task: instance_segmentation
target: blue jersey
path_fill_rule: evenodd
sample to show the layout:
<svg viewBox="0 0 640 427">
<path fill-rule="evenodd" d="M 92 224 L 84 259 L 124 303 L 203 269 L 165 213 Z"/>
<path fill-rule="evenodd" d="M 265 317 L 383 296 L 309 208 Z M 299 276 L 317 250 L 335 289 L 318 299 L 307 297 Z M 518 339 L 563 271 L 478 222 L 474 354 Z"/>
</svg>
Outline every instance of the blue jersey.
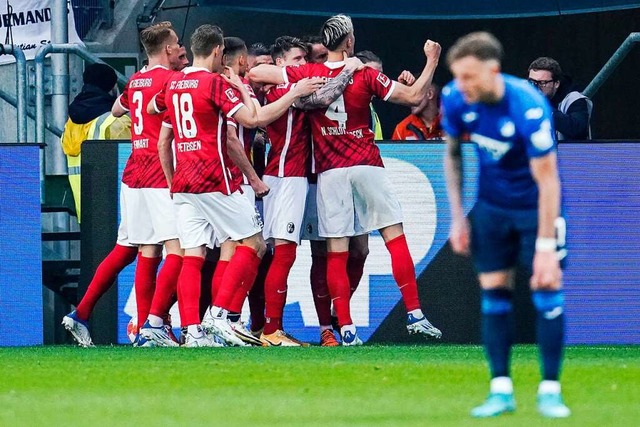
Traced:
<svg viewBox="0 0 640 427">
<path fill-rule="evenodd" d="M 505 85 L 504 97 L 496 104 L 478 103 L 468 105 L 452 80 L 442 91 L 443 127 L 447 134 L 455 138 L 466 134 L 475 143 L 480 165 L 478 198 L 490 204 L 505 208 L 526 209 L 538 208 L 538 188 L 531 174 L 529 162 L 531 158 L 544 156 L 556 149 L 551 108 L 545 97 L 527 81 L 513 76 L 502 74 Z"/>
</svg>

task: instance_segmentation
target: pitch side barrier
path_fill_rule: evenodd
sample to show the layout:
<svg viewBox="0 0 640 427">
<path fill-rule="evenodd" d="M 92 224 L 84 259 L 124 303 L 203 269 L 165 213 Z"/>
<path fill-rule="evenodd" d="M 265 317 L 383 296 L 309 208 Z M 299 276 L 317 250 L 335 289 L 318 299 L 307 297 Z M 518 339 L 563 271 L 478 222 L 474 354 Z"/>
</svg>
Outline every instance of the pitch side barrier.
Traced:
<svg viewBox="0 0 640 427">
<path fill-rule="evenodd" d="M 0 346 L 19 346 L 43 344 L 43 297 L 40 193 L 40 171 L 39 164 L 41 145 L 28 143 L 5 143 L 0 140 L 0 316 L 0 328 L 7 333 L 0 334 Z M 9 333 L 18 327 L 20 332 Z"/>
<path fill-rule="evenodd" d="M 569 253 L 565 277 L 567 321 L 567 339 L 569 344 L 640 344 L 640 244 L 640 186 L 640 141 L 592 141 L 583 143 L 564 142 L 558 148 Z M 379 146 L 390 178 L 394 185 L 403 208 L 405 230 L 416 268 L 422 305 L 432 322 L 443 330 L 443 343 L 480 343 L 479 289 L 470 261 L 452 253 L 447 241 L 450 219 L 443 166 L 445 150 L 444 143 L 409 143 L 381 142 Z M 82 270 L 78 295 L 83 295 L 96 267 L 114 246 L 118 224 L 118 200 L 120 176 L 130 152 L 130 141 L 88 141 L 83 144 L 82 171 Z M 361 284 L 352 301 L 352 316 L 362 338 L 373 343 L 407 343 L 417 341 L 406 333 L 404 312 L 399 293 L 392 277 L 389 257 L 379 233 L 373 232 L 370 238 L 370 251 Z M 303 241 L 290 276 L 288 299 L 284 317 L 286 329 L 298 338 L 312 342 L 318 339 L 318 325 L 308 280 L 311 257 L 308 243 Z M 126 326 L 135 310 L 132 289 L 134 265 L 119 275 L 118 284 L 97 307 L 92 320 L 93 336 L 96 343 L 127 343 Z M 517 341 L 534 342 L 534 311 L 529 301 L 527 272 L 519 272 L 517 280 Z M 466 212 L 473 211 L 477 174 L 474 147 L 465 143 L 463 151 L 465 165 L 464 180 L 464 204 Z M 180 319 L 175 307 L 171 314 L 176 325 Z"/>
</svg>

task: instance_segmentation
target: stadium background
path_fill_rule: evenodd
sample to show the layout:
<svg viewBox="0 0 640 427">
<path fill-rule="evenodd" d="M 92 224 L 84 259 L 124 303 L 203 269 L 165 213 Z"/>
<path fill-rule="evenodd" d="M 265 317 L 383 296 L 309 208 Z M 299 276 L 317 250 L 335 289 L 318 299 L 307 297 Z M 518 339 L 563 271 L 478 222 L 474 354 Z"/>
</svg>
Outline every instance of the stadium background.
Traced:
<svg viewBox="0 0 640 427">
<path fill-rule="evenodd" d="M 640 151 L 635 143 L 618 141 L 609 143 L 562 144 L 559 151 L 565 213 L 568 223 L 567 243 L 569 248 L 569 257 L 565 274 L 568 318 L 567 337 L 570 344 L 640 344 L 640 290 L 638 286 L 640 250 L 634 238 L 638 233 L 640 202 L 640 172 L 635 166 L 640 159 Z M 470 260 L 453 254 L 446 243 L 450 219 L 443 170 L 444 145 L 440 144 L 381 143 L 380 149 L 403 207 L 406 230 L 417 273 L 422 302 L 433 322 L 445 331 L 443 341 L 453 343 L 479 343 L 479 291 Z M 366 265 L 362 283 L 353 300 L 354 319 L 364 339 L 380 343 L 416 342 L 403 332 L 404 312 L 399 293 L 391 275 L 388 257 L 380 236 L 375 233 L 370 238 L 371 252 Z M 83 158 L 88 165 L 102 165 L 83 170 L 83 188 L 90 192 L 91 205 L 83 209 L 89 230 L 84 239 L 90 241 L 92 255 L 82 254 L 87 266 L 99 262 L 112 245 L 117 225 L 117 207 L 113 203 L 119 181 L 114 171 L 122 171 L 130 149 L 129 143 L 89 142 Z M 318 326 L 308 284 L 310 259 L 308 243 L 303 242 L 289 280 L 290 288 L 285 315 L 285 329 L 301 339 L 317 342 Z M 117 295 L 99 322 L 93 321 L 96 342 L 127 342 L 126 325 L 134 311 L 131 290 L 133 267 L 129 267 L 120 277 Z M 534 342 L 533 309 L 528 301 L 527 276 L 520 271 L 516 298 L 522 303 L 517 314 L 517 334 L 519 342 Z M 465 209 L 472 210 L 476 183 L 476 173 L 472 145 L 465 147 Z M 103 168 L 107 157 L 112 167 Z M 85 268 L 89 275 L 95 268 Z M 118 316 L 114 316 L 116 300 Z"/>
<path fill-rule="evenodd" d="M 640 138 L 640 111 L 637 107 L 637 70 L 640 66 L 639 55 L 630 55 L 595 97 L 594 135 L 612 139 L 610 144 L 561 146 L 561 158 L 568 206 L 571 250 L 568 275 L 576 274 L 575 289 L 567 288 L 568 298 L 582 315 L 569 323 L 570 342 L 600 342 L 639 343 L 637 266 L 638 252 L 633 237 L 638 231 L 638 219 L 633 215 L 638 203 L 637 191 L 632 184 L 638 181 L 632 166 L 638 155 L 635 145 L 613 144 L 625 138 Z M 479 29 L 492 31 L 504 42 L 507 55 L 504 65 L 505 72 L 522 75 L 531 60 L 540 55 L 555 56 L 578 82 L 588 82 L 629 33 L 637 29 L 640 10 L 632 10 L 559 16 L 500 19 L 412 20 L 355 19 L 358 50 L 372 49 L 383 58 L 387 73 L 394 78 L 404 67 L 417 73 L 423 65 L 422 44 L 426 36 L 439 40 L 446 49 L 460 34 Z M 39 193 L 37 149 L 0 147 L 1 186 L 3 194 L 0 221 L 3 231 L 0 272 L 7 286 L 0 287 L 0 326 L 7 328 L 17 316 L 36 326 L 19 343 L 32 344 L 42 342 L 42 277 L 38 267 L 41 252 L 37 208 Z M 419 280 L 425 304 L 433 311 L 433 321 L 448 329 L 447 340 L 454 342 L 477 342 L 477 292 L 470 264 L 451 254 L 441 235 L 446 219 L 439 216 L 432 244 L 418 261 Z M 313 33 L 323 21 L 323 15 L 307 16 L 225 9 L 204 2 L 186 18 L 184 9 L 162 11 L 157 19 L 171 19 L 186 37 L 197 25 L 212 21 L 221 25 L 227 35 L 240 35 L 248 42 L 269 41 L 284 33 L 299 35 Z M 378 274 L 369 281 L 369 290 L 383 289 L 386 293 L 380 306 L 372 306 L 378 297 L 362 298 L 370 315 L 366 334 L 376 343 L 410 338 L 398 335 L 402 311 L 397 304 L 397 291 L 382 274 Z M 92 322 L 97 334 L 97 342 L 122 341 L 124 332 L 114 313 L 119 302 L 122 314 L 131 280 L 123 277 L 124 295 L 114 293 L 101 302 Z M 92 260 L 82 270 L 81 296 L 95 265 L 107 251 L 99 245 L 112 246 L 117 215 L 106 215 L 97 205 L 95 229 L 109 235 L 102 241 L 91 238 L 82 246 L 83 258 Z M 430 171 L 440 168 L 437 157 L 420 159 L 407 150 L 424 149 L 418 146 L 394 146 L 387 157 L 410 162 L 419 170 Z M 409 111 L 381 103 L 377 107 L 386 136 Z M 128 52 L 142 59 L 133 29 L 122 31 L 110 48 L 115 52 Z M 108 206 L 117 200 L 118 163 L 115 157 L 109 169 L 101 165 L 102 179 L 116 185 L 111 194 L 100 189 L 100 194 L 109 197 Z M 526 321 L 532 313 L 530 306 L 519 314 L 519 336 L 521 341 L 531 342 L 533 333 Z M 451 78 L 442 63 L 434 80 L 443 83 Z M 5 136 L 13 132 L 11 115 L 3 112 Z M 15 336 L 8 334 L 1 339 L 0 345 L 17 344 Z M 428 171 L 427 176 L 435 190 L 437 180 Z M 170 8 L 181 2 L 169 0 L 164 5 Z M 291 305 L 287 314 L 295 317 L 297 312 Z M 520 292 L 517 297 L 527 302 L 526 292 Z M 118 2 L 118 9 L 128 8 L 127 2 Z M 31 152 L 17 156 L 13 150 L 24 150 Z M 33 207 L 37 210 L 33 217 L 26 213 Z M 444 195 L 434 191 L 436 202 Z M 438 214 L 448 214 L 445 204 Z M 12 84 L 12 79 L 3 79 L 4 84 Z M 416 242 L 423 251 L 425 242 Z M 312 332 L 299 330 L 305 337 Z M 15 179 L 17 170 L 21 171 L 20 179 Z M 84 232 L 91 227 L 83 224 Z"/>
</svg>

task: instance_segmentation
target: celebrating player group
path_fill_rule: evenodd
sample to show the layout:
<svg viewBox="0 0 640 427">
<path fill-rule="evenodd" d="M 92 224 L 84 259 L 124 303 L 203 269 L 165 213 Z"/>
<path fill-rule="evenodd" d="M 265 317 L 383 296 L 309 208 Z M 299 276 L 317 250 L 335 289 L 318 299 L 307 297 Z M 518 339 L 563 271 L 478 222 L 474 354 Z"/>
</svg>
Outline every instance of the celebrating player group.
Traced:
<svg viewBox="0 0 640 427">
<path fill-rule="evenodd" d="M 132 115 L 132 153 L 123 174 L 118 244 L 102 264 L 77 310 L 64 317 L 63 323 L 81 346 L 93 346 L 86 322 L 96 301 L 109 285 L 104 284 L 132 260 L 131 253 L 139 253 L 134 281 L 139 329 L 133 346 L 219 347 L 224 346 L 308 346 L 284 331 L 282 318 L 287 294 L 287 280 L 302 238 L 312 242 L 311 287 L 320 326 L 320 343 L 324 346 L 356 346 L 362 344 L 351 316 L 350 300 L 362 276 L 368 250 L 368 234 L 378 229 L 391 258 L 392 272 L 406 308 L 407 332 L 439 340 L 443 333 L 428 321 L 420 304 L 415 269 L 404 233 L 402 212 L 373 136 L 370 104 L 373 98 L 408 106 L 420 105 L 427 93 L 440 58 L 441 45 L 429 39 L 424 44 L 425 65 L 419 76 L 394 80 L 355 58 L 355 30 L 349 16 L 336 15 L 324 22 L 318 38 L 279 37 L 268 51 L 259 45 L 248 46 L 238 37 L 225 37 L 219 26 L 200 25 L 189 38 L 193 64 L 186 67 L 182 45 L 169 22 L 157 23 L 143 30 L 141 36 L 149 64 L 133 76 L 111 111 L 113 115 Z M 473 33 L 460 39 L 449 51 L 446 60 L 455 79 L 442 90 L 443 126 L 447 135 L 447 183 L 452 214 L 451 245 L 455 252 L 472 255 L 482 289 L 483 337 L 491 367 L 491 390 L 488 400 L 471 413 L 481 418 L 515 410 L 509 367 L 512 293 L 516 263 L 530 268 L 534 304 L 538 311 L 537 329 L 544 375 L 538 394 L 539 412 L 548 417 L 567 417 L 570 412 L 562 401 L 558 379 L 564 338 L 562 278 L 559 256 L 565 228 L 560 213 L 560 186 L 556 164 L 556 143 L 548 102 L 528 82 L 501 73 L 502 46 L 489 33 Z M 475 143 L 480 164 L 479 198 L 471 227 L 462 209 L 462 167 L 460 142 L 463 138 Z M 167 311 L 177 300 L 184 337 L 174 338 Z M 252 320 L 248 326 L 239 317 L 248 297 Z M 255 202 L 261 200 L 263 214 L 258 213 Z M 160 272 L 163 248 L 167 254 Z"/>
</svg>

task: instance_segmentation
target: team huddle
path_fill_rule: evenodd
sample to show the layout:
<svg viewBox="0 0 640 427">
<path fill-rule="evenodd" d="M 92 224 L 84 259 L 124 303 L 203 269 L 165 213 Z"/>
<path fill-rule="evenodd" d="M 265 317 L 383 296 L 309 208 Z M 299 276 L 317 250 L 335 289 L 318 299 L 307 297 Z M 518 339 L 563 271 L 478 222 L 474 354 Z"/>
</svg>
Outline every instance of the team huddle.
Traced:
<svg viewBox="0 0 640 427">
<path fill-rule="evenodd" d="M 167 321 L 169 309 L 177 300 L 185 347 L 259 346 L 307 346 L 284 331 L 282 318 L 287 295 L 287 280 L 302 238 L 310 240 L 312 249 L 311 286 L 320 326 L 320 345 L 339 346 L 332 324 L 336 323 L 342 346 L 362 345 L 350 312 L 350 300 L 362 276 L 370 231 L 379 230 L 391 257 L 392 271 L 407 312 L 407 332 L 440 339 L 442 332 L 428 321 L 419 302 L 415 270 L 404 233 L 402 211 L 387 175 L 372 131 L 370 103 L 373 98 L 414 107 L 424 100 L 440 58 L 441 45 L 428 39 L 424 45 L 425 67 L 410 86 L 393 80 L 354 57 L 355 35 L 350 17 L 338 14 L 325 22 L 320 31 L 323 53 L 317 55 L 311 46 L 287 35 L 276 39 L 268 62 L 249 68 L 247 47 L 241 39 L 224 36 L 219 26 L 201 25 L 190 38 L 193 64 L 185 67 L 184 49 L 170 23 L 159 23 L 143 30 L 140 37 L 149 59 L 148 65 L 133 76 L 111 111 L 114 116 L 130 113 L 132 121 L 132 152 L 122 177 L 120 228 L 116 247 L 95 273 L 108 276 L 137 253 L 135 288 L 139 329 L 133 346 L 179 346 Z M 500 73 L 501 45 L 487 33 L 475 33 L 459 40 L 449 52 L 447 62 L 456 80 L 443 89 L 443 125 L 448 137 L 447 178 L 452 217 L 451 244 L 456 253 L 472 253 L 482 289 L 483 336 L 493 371 L 489 400 L 472 412 L 475 417 L 493 416 L 516 409 L 508 369 L 511 340 L 508 326 L 515 264 L 519 261 L 532 268 L 533 300 L 539 312 L 538 330 L 545 376 L 539 391 L 539 410 L 547 417 L 569 416 L 561 398 L 558 379 L 563 341 L 561 274 L 558 258 L 559 188 L 556 166 L 554 132 L 547 103 L 528 83 Z M 464 136 L 477 144 L 481 164 L 479 201 L 471 228 L 462 211 L 460 138 Z M 90 288 L 76 310 L 62 320 L 80 345 L 93 346 L 86 322 L 97 297 Z M 240 319 L 243 304 L 254 288 L 264 254 L 271 258 L 264 280 L 263 305 L 250 303 L 252 320 L 248 329 Z M 252 150 L 256 129 L 271 143 L 263 173 L 256 172 L 258 154 Z M 220 254 L 210 277 L 205 273 L 213 251 Z M 211 286 L 203 307 L 202 278 Z M 256 197 L 263 199 L 263 215 L 256 210 Z M 159 272 L 163 246 L 167 254 Z"/>
</svg>

